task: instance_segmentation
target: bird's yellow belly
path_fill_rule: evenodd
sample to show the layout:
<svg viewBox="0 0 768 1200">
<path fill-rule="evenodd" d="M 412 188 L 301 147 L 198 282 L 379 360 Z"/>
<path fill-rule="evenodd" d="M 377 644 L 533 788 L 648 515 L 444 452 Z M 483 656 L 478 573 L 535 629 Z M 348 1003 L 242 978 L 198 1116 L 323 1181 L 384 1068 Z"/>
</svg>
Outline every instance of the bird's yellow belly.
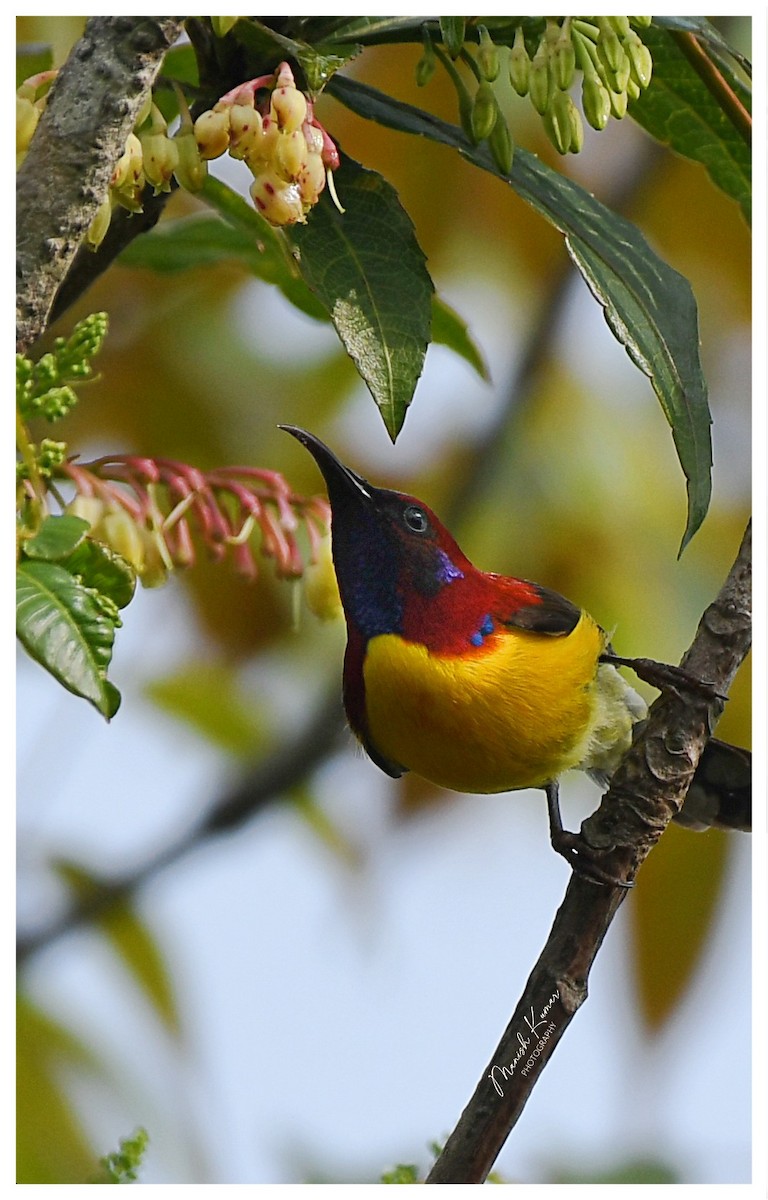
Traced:
<svg viewBox="0 0 768 1200">
<path fill-rule="evenodd" d="M 607 642 L 604 632 L 584 613 L 571 635 L 551 636 L 514 629 L 499 630 L 465 657 L 442 657 L 395 635 L 379 635 L 368 642 L 364 671 L 368 729 L 373 746 L 383 755 L 436 784 L 458 791 L 488 793 L 541 785 L 584 760 L 595 718 L 598 657 Z"/>
</svg>

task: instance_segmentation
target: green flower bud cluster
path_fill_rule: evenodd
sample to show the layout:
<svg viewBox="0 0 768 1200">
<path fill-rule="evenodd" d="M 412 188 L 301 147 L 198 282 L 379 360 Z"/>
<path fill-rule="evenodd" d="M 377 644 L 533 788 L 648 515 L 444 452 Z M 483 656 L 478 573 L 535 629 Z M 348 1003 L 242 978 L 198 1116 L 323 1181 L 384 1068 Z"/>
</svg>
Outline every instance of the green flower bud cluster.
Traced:
<svg viewBox="0 0 768 1200">
<path fill-rule="evenodd" d="M 291 67 L 283 61 L 274 74 L 257 78 L 234 88 L 195 121 L 194 130 L 198 151 L 203 160 L 213 159 L 228 151 L 231 156 L 245 162 L 255 178 L 249 192 L 258 211 L 275 227 L 305 222 L 308 213 L 317 201 L 327 182 L 334 197 L 332 173 L 339 165 L 338 151 L 327 133 L 314 116 L 311 99 L 297 89 Z M 265 88 L 270 88 L 268 98 L 257 103 L 256 92 Z"/>
<path fill-rule="evenodd" d="M 420 85 L 432 77 L 435 61 L 439 60 L 447 71 L 456 89 L 460 121 L 465 134 L 475 144 L 486 141 L 499 170 L 506 176 L 511 169 L 514 147 L 510 131 L 492 85 L 499 75 L 501 67 L 499 47 L 494 43 L 486 27 L 481 24 L 478 28 L 478 44 L 474 48 L 456 43 L 459 31 L 463 35 L 465 31 L 465 18 L 440 18 L 440 28 L 444 47 L 432 46 L 426 25 L 423 30 L 425 54 L 417 66 L 417 81 Z M 470 68 L 477 84 L 475 92 L 471 95 L 453 60 L 460 59 Z"/>
<path fill-rule="evenodd" d="M 652 19 L 645 17 L 546 17 L 544 30 L 533 40 L 527 39 L 522 25 L 517 29 L 509 60 L 509 76 L 513 87 L 520 96 L 527 95 L 542 119 L 546 133 L 559 153 L 578 152 L 583 146 L 583 129 L 581 116 L 569 93 L 579 71 L 582 76 L 582 104 L 584 115 L 591 126 L 597 130 L 604 129 L 611 116 L 619 119 L 626 114 L 628 101 L 637 99 L 651 81 L 652 57 L 633 26 L 647 27 Z"/>
<path fill-rule="evenodd" d="M 41 416 L 52 423 L 67 414 L 77 402 L 78 397 L 70 384 L 84 382 L 92 377 L 91 359 L 100 349 L 107 331 L 107 313 L 100 312 L 91 315 L 78 322 L 69 338 L 60 337 L 55 340 L 53 350 L 43 355 L 36 363 L 22 355 L 16 355 L 16 390 L 17 406 L 22 419 Z"/>
<path fill-rule="evenodd" d="M 40 478 L 50 478 L 66 459 L 67 453 L 66 443 L 47 438 L 43 438 L 38 446 L 30 442 L 31 450 L 34 456 L 37 472 Z M 17 486 L 30 477 L 29 465 L 24 460 L 17 460 L 16 467 Z"/>
</svg>

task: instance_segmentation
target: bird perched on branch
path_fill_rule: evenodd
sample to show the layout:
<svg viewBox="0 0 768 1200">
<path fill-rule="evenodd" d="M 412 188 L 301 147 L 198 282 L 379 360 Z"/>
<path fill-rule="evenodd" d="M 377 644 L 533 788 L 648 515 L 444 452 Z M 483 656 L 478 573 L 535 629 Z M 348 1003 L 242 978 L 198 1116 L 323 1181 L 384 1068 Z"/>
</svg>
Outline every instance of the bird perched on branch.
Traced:
<svg viewBox="0 0 768 1200">
<path fill-rule="evenodd" d="M 297 427 L 281 426 L 308 448 L 325 478 L 332 512 L 332 555 L 348 632 L 344 669 L 344 703 L 349 725 L 373 761 L 392 778 L 409 770 L 442 787 L 462 792 L 487 793 L 538 787 L 546 792 L 552 845 L 574 867 L 600 879 L 600 869 L 584 866 L 591 854 L 581 838 L 563 829 L 559 808 L 558 779 L 569 768 L 580 768 L 605 785 L 631 744 L 634 726 L 646 717 L 647 705 L 618 672 L 616 665 L 631 665 L 639 675 L 649 668 L 655 686 L 700 685 L 677 668 L 614 656 L 606 634 L 590 615 L 550 589 L 525 580 L 483 572 L 474 567 L 429 507 L 412 496 L 376 487 L 341 462 L 319 438 Z M 710 738 L 678 819 L 693 827 L 751 828 L 751 757 L 747 752 Z"/>
</svg>

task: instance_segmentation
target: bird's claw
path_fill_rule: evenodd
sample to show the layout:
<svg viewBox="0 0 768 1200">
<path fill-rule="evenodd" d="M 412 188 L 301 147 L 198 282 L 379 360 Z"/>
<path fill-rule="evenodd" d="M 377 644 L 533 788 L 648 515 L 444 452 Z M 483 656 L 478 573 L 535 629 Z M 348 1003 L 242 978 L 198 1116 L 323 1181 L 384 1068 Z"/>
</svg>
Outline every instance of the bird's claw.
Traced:
<svg viewBox="0 0 768 1200">
<path fill-rule="evenodd" d="M 604 870 L 599 864 L 600 853 L 589 846 L 582 835 L 565 830 L 554 832 L 551 840 L 553 849 L 567 861 L 575 873 L 596 884 L 630 889 L 634 887 L 634 882 L 624 880 Z"/>
</svg>

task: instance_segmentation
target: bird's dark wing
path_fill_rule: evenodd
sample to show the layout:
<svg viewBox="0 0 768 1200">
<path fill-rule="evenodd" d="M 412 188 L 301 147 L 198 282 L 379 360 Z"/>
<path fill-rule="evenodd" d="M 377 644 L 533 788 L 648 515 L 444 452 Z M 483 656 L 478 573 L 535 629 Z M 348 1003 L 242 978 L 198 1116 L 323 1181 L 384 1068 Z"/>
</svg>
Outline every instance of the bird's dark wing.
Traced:
<svg viewBox="0 0 768 1200">
<path fill-rule="evenodd" d="M 531 584 L 527 585 L 535 595 L 535 600 L 515 607 L 508 613 L 499 613 L 499 620 L 505 625 L 534 632 L 553 635 L 565 635 L 571 633 L 580 619 L 582 610 L 555 591 L 538 585 Z"/>
</svg>

